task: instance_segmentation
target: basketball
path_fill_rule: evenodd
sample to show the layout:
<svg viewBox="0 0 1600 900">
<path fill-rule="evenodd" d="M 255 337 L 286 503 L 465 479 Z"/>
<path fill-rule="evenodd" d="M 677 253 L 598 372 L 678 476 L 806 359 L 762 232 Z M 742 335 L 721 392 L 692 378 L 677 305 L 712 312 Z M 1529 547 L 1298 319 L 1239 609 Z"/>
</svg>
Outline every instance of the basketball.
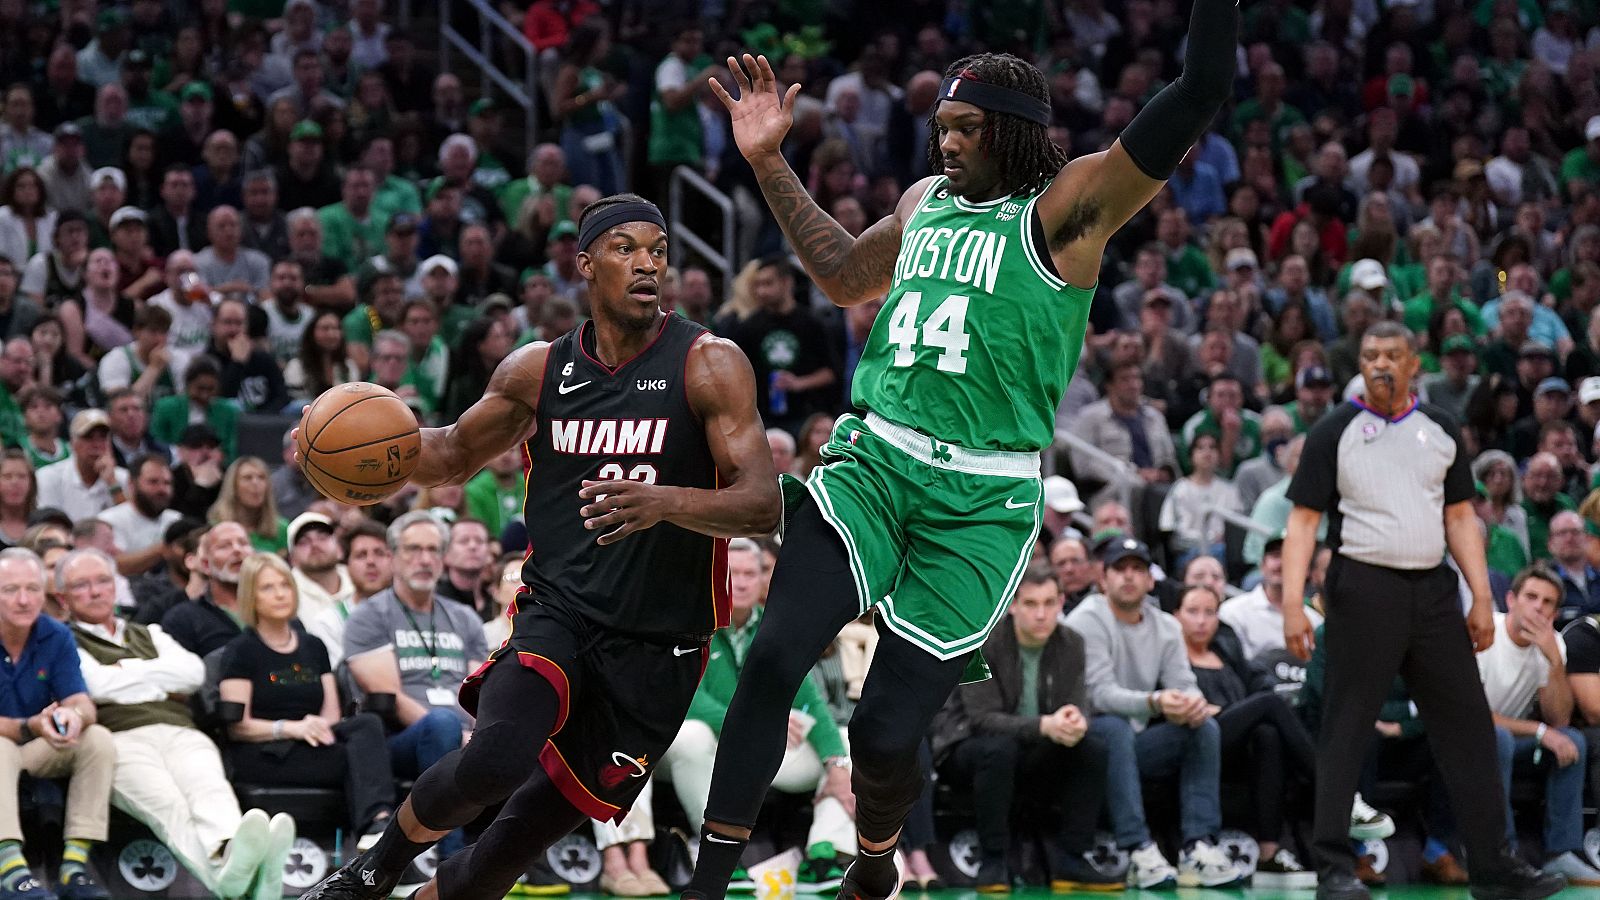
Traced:
<svg viewBox="0 0 1600 900">
<path fill-rule="evenodd" d="M 302 470 L 310 483 L 327 498 L 354 505 L 369 505 L 385 499 L 405 485 L 420 458 L 421 439 L 418 422 L 412 410 L 390 390 L 372 383 L 354 382 L 333 387 L 319 396 L 310 407 L 297 436 L 297 447 L 302 458 Z"/>
</svg>

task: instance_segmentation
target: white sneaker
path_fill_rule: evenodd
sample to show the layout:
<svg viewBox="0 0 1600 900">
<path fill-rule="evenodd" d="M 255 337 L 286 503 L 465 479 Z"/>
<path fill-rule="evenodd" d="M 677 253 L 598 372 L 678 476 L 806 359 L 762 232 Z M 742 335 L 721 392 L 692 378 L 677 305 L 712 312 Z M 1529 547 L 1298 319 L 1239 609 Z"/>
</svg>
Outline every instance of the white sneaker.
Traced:
<svg viewBox="0 0 1600 900">
<path fill-rule="evenodd" d="M 253 887 L 252 900 L 280 900 L 284 895 L 284 879 L 287 860 L 296 836 L 296 824 L 294 819 L 286 813 L 278 813 L 272 817 L 269 823 L 266 847 Z"/>
<path fill-rule="evenodd" d="M 267 850 L 269 827 L 269 817 L 261 809 L 251 809 L 243 814 L 240 824 L 227 845 L 217 876 L 216 893 L 224 900 L 235 900 L 246 895 Z"/>
<path fill-rule="evenodd" d="M 1131 852 L 1126 878 L 1126 883 L 1129 888 L 1141 890 L 1150 890 L 1174 887 L 1178 882 L 1178 873 L 1165 858 L 1156 844 L 1152 842 Z"/>
<path fill-rule="evenodd" d="M 1181 887 L 1203 887 L 1210 888 L 1227 886 L 1243 882 L 1246 877 L 1234 860 L 1219 848 L 1202 839 L 1194 843 L 1186 850 L 1181 853 L 1178 865 L 1177 884 Z"/>
<path fill-rule="evenodd" d="M 1348 835 L 1352 840 L 1363 841 L 1382 840 L 1394 834 L 1395 826 L 1391 817 L 1382 813 L 1364 801 L 1360 794 L 1356 793 L 1353 798 L 1352 811 Z"/>
</svg>

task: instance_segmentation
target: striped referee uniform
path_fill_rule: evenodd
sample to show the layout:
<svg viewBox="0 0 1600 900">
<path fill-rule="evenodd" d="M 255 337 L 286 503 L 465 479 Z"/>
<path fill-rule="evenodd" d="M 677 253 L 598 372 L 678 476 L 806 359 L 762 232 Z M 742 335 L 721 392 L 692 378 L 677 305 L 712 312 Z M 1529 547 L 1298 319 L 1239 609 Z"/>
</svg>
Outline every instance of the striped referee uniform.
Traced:
<svg viewBox="0 0 1600 900">
<path fill-rule="evenodd" d="M 1381 705 L 1397 674 L 1402 675 L 1424 721 L 1438 767 L 1445 781 L 1469 859 L 1493 867 L 1503 856 L 1505 821 L 1491 716 L 1478 676 L 1473 647 L 1463 616 L 1456 573 L 1445 564 L 1444 507 L 1470 500 L 1475 494 L 1468 456 L 1452 416 L 1438 407 L 1416 403 L 1392 420 L 1357 399 L 1332 410 L 1312 428 L 1287 495 L 1294 504 L 1328 516 L 1327 543 L 1336 551 L 1325 580 L 1326 703 L 1318 744 L 1314 843 L 1321 876 L 1354 872 L 1355 858 L 1347 835 L 1352 799 Z"/>
</svg>

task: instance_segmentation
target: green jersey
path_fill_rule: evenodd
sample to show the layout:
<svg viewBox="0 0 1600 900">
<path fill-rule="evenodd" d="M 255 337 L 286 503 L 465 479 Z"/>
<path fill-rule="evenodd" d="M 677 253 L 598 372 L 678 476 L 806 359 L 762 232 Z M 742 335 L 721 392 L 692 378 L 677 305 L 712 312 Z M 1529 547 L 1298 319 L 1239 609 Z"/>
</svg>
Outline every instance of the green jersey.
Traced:
<svg viewBox="0 0 1600 900">
<path fill-rule="evenodd" d="M 1037 452 L 1054 441 L 1055 416 L 1082 349 L 1093 291 L 1070 285 L 1058 276 L 1030 225 L 1039 194 L 972 203 L 952 194 L 942 176 L 933 182 L 906 225 L 889 295 L 867 339 L 853 382 L 852 403 L 902 425 L 966 448 Z"/>
</svg>

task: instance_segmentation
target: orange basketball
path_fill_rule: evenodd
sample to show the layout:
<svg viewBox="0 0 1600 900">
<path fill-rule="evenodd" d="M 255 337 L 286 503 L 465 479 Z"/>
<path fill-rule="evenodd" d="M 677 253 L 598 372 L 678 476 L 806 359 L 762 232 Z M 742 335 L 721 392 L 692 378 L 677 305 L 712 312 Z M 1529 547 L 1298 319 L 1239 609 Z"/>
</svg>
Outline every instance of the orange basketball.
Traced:
<svg viewBox="0 0 1600 900">
<path fill-rule="evenodd" d="M 297 436 L 297 446 L 302 458 L 302 470 L 312 485 L 332 500 L 355 505 L 368 505 L 379 502 L 404 487 L 420 459 L 421 440 L 418 422 L 412 410 L 389 389 L 372 383 L 356 382 L 336 386 L 323 393 L 310 407 Z"/>
</svg>

